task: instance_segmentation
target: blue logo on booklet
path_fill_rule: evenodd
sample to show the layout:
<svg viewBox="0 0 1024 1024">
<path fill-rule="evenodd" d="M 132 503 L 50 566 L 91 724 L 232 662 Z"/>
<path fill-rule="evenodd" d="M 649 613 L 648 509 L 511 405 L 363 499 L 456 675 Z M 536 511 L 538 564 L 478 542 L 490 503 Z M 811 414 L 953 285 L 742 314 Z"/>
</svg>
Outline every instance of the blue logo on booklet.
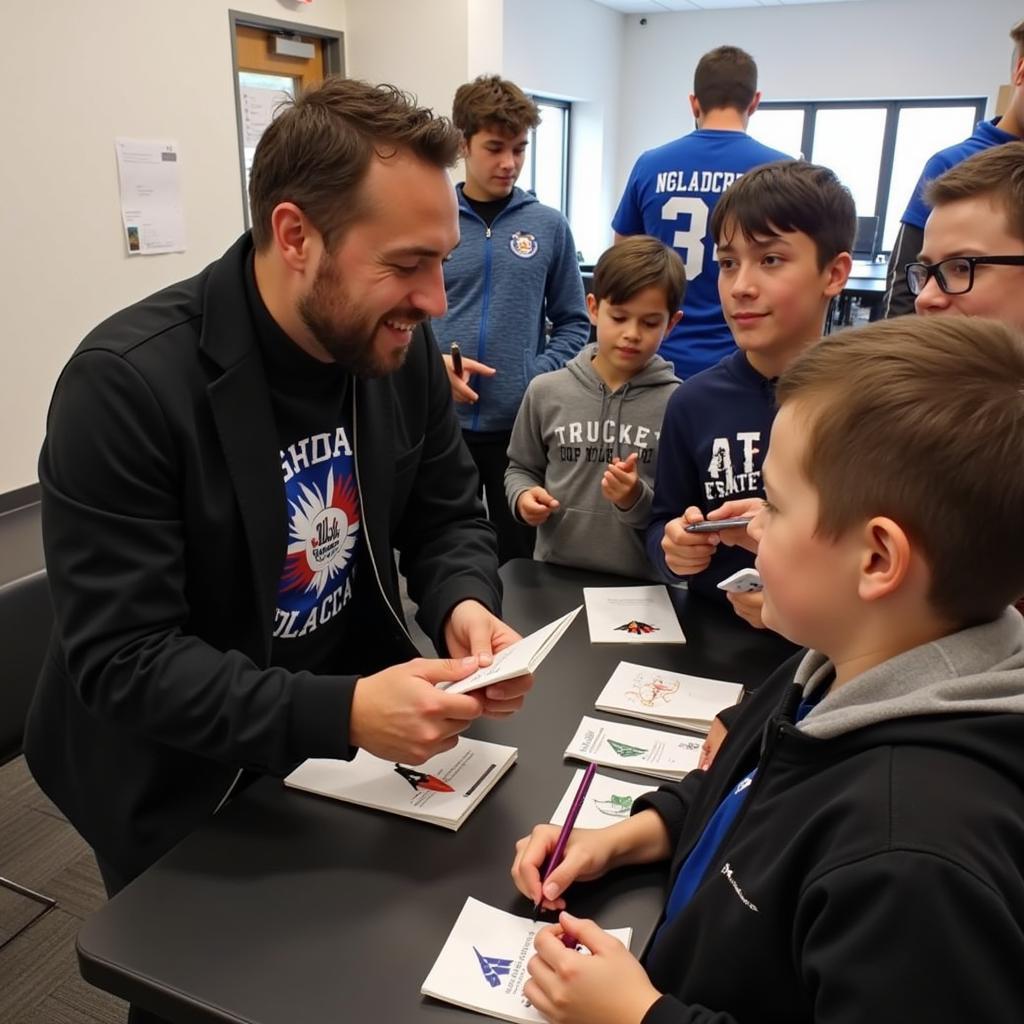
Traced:
<svg viewBox="0 0 1024 1024">
<path fill-rule="evenodd" d="M 501 983 L 501 977 L 510 973 L 512 959 L 507 959 L 482 956 L 477 949 L 473 947 L 485 979 L 492 988 L 498 987 Z"/>
</svg>

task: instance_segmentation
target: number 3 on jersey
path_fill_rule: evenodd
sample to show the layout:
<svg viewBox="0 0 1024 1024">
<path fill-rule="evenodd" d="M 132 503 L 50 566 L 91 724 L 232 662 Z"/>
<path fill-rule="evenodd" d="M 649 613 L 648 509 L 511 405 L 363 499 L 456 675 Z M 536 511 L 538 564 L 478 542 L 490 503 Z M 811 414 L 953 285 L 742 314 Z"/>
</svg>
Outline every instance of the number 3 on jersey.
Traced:
<svg viewBox="0 0 1024 1024">
<path fill-rule="evenodd" d="M 674 221 L 681 215 L 689 215 L 689 227 L 686 231 L 676 230 L 673 237 L 672 246 L 678 250 L 685 250 L 685 269 L 687 281 L 691 281 L 702 272 L 705 254 L 704 242 L 707 231 L 709 209 L 704 200 L 691 197 L 673 197 L 662 206 L 662 220 Z"/>
</svg>

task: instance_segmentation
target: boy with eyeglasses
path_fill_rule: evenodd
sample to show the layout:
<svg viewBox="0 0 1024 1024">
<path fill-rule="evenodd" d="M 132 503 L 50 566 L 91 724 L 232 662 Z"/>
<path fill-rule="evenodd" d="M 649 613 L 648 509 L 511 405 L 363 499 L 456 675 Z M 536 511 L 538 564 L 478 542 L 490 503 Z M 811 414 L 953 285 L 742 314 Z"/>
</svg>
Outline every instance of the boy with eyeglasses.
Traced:
<svg viewBox="0 0 1024 1024">
<path fill-rule="evenodd" d="M 919 315 L 944 315 L 953 314 L 991 317 L 1024 328 L 1024 142 L 1014 142 L 981 153 L 961 163 L 930 184 L 925 195 L 934 208 L 926 223 L 919 261 L 907 264 L 906 279 Z"/>
</svg>

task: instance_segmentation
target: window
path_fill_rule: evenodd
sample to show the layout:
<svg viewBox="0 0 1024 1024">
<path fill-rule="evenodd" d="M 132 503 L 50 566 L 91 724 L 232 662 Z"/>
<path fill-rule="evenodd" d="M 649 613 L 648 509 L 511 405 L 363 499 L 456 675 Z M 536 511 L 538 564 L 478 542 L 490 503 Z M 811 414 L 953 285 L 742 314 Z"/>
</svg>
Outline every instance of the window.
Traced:
<svg viewBox="0 0 1024 1024">
<path fill-rule="evenodd" d="M 903 100 L 791 102 L 764 102 L 750 121 L 750 134 L 756 139 L 785 152 L 831 167 L 852 192 L 859 217 L 877 217 L 881 227 L 879 248 L 891 253 L 902 216 L 925 162 L 932 154 L 969 136 L 975 123 L 984 117 L 985 100 L 981 97 L 947 100 Z"/>
<path fill-rule="evenodd" d="M 533 96 L 540 110 L 541 124 L 530 132 L 526 159 L 518 184 L 525 190 L 534 192 L 540 202 L 559 210 L 567 217 L 568 209 L 568 163 L 571 104 L 565 101 Z"/>
</svg>

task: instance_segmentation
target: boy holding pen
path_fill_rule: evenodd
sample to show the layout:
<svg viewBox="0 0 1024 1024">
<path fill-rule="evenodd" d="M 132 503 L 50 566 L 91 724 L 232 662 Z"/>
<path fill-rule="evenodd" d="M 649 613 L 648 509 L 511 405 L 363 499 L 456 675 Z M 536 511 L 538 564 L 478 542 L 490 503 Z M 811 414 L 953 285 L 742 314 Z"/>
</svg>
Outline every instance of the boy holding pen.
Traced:
<svg viewBox="0 0 1024 1024">
<path fill-rule="evenodd" d="M 541 886 L 539 871 L 558 831 L 542 825 L 518 845 L 512 876 L 524 895 L 560 910 L 569 885 L 624 865 L 671 859 L 671 892 L 661 924 L 640 963 L 592 922 L 569 916 L 538 934 L 525 994 L 545 1017 L 560 1024 L 648 1024 L 771 1021 L 828 1024 L 1024 1020 L 1024 765 L 1024 619 L 1008 605 L 1024 588 L 1024 545 L 1005 543 L 1018 532 L 1024 477 L 1012 471 L 1024 446 L 1024 335 L 1001 323 L 979 319 L 906 317 L 844 333 L 809 351 L 782 376 L 765 470 L 766 503 L 749 528 L 757 544 L 766 625 L 809 647 L 780 668 L 744 705 L 710 772 L 697 771 L 637 802 L 632 818 L 604 830 L 575 830 L 561 863 Z M 595 954 L 584 958 L 563 948 L 560 933 L 569 931 Z"/>
<path fill-rule="evenodd" d="M 751 554 L 739 548 L 722 549 L 718 533 L 687 533 L 686 526 L 702 522 L 725 501 L 763 497 L 761 468 L 775 411 L 774 384 L 779 375 L 821 336 L 829 302 L 842 291 L 850 270 L 856 215 L 852 197 L 830 169 L 798 160 L 768 164 L 747 173 L 726 190 L 716 207 L 710 224 L 719 257 L 718 285 L 723 310 L 739 350 L 686 381 L 668 402 L 658 460 L 651 516 L 646 533 L 646 549 L 653 566 L 668 580 L 688 579 L 691 592 L 721 600 L 720 581 L 754 562 Z M 761 626 L 759 593 L 727 595 L 739 615 L 755 626 Z"/>
<path fill-rule="evenodd" d="M 683 262 L 676 252 L 650 236 L 634 236 L 605 251 L 597 263 L 587 304 L 598 340 L 584 348 L 565 368 L 536 377 L 529 385 L 512 432 L 505 483 L 508 505 L 517 520 L 537 528 L 536 559 L 644 579 L 653 576 L 644 548 L 642 533 L 650 514 L 654 470 L 665 407 L 679 383 L 670 364 L 656 353 L 664 337 L 682 314 L 678 311 L 686 285 Z"/>
</svg>

